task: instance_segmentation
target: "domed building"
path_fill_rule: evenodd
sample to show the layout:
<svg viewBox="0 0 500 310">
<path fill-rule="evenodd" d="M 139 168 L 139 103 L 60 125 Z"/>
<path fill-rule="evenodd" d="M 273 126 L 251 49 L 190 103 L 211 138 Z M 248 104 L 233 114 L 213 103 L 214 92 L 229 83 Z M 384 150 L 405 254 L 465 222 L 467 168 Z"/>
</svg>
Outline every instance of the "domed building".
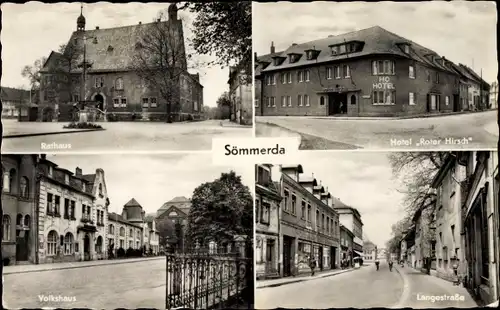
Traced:
<svg viewBox="0 0 500 310">
<path fill-rule="evenodd" d="M 138 249 L 155 254 L 159 252 L 159 238 L 154 219 L 147 218 L 142 206 L 133 198 L 125 204 L 121 214 L 110 212 L 108 215 L 108 251 L 112 251 L 116 256 L 118 249 L 126 250 L 130 248 L 136 250 Z"/>
<path fill-rule="evenodd" d="M 168 108 L 172 122 L 192 119 L 199 119 L 203 110 L 203 87 L 198 73 L 192 73 L 188 71 L 182 20 L 178 18 L 178 8 L 172 3 L 167 10 L 168 19 L 164 21 L 158 20 L 153 22 L 103 29 L 98 26 L 93 29 L 87 29 L 90 19 L 83 15 L 83 6 L 76 20 L 76 30 L 72 33 L 64 51 L 52 51 L 41 69 L 40 98 L 38 109 L 38 121 L 75 121 L 77 110 L 83 107 L 91 107 L 97 120 L 157 120 L 166 121 Z M 173 86 L 168 91 L 172 96 L 170 107 L 161 94 L 166 92 L 166 84 L 148 82 L 140 72 L 146 70 L 140 59 L 146 55 L 143 37 L 150 33 L 169 30 L 174 34 L 167 39 L 176 42 L 168 45 L 174 47 L 168 52 L 175 55 L 167 71 L 173 72 Z M 82 76 L 85 76 L 85 83 L 82 83 Z"/>
</svg>

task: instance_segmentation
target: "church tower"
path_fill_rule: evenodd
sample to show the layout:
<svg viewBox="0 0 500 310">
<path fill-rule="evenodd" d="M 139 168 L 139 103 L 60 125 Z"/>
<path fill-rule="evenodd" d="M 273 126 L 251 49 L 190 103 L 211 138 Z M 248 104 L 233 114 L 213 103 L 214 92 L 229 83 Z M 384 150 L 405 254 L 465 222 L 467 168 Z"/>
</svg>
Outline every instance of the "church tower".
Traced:
<svg viewBox="0 0 500 310">
<path fill-rule="evenodd" d="M 178 18 L 178 9 L 175 3 L 172 3 L 168 8 L 168 17 L 170 21 L 176 21 Z"/>
<path fill-rule="evenodd" d="M 77 31 L 83 31 L 85 30 L 86 20 L 84 16 L 83 15 L 83 3 L 81 6 L 81 13 L 79 17 L 77 19 Z"/>
</svg>

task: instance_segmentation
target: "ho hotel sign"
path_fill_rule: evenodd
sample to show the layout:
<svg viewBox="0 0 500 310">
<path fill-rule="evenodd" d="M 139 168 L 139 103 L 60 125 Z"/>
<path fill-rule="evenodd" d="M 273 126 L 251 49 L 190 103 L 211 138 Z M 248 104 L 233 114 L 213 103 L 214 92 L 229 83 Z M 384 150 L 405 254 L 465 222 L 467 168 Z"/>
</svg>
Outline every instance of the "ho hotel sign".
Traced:
<svg viewBox="0 0 500 310">
<path fill-rule="evenodd" d="M 395 89 L 394 85 L 395 84 L 391 83 L 391 80 L 389 76 L 380 76 L 377 82 L 373 83 L 373 89 L 382 89 L 380 90 L 389 89 Z"/>
</svg>

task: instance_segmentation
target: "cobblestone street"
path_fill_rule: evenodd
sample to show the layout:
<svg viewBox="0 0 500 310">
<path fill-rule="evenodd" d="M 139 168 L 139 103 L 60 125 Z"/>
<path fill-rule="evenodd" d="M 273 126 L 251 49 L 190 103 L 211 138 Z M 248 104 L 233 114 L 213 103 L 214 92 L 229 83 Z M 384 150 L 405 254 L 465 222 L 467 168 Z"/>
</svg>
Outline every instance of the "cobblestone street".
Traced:
<svg viewBox="0 0 500 310">
<path fill-rule="evenodd" d="M 100 265 L 79 268 L 10 274 L 4 275 L 4 306 L 9 309 L 24 308 L 32 309 L 45 307 L 69 309 L 74 308 L 87 308 L 114 309 L 122 307 L 131 308 L 165 308 L 165 259 L 159 259 L 138 261 L 126 264 Z M 66 297 L 71 301 L 41 301 L 44 297 L 49 298 L 52 297 Z"/>
<path fill-rule="evenodd" d="M 251 137 L 253 132 L 253 128 L 224 121 L 209 120 L 200 122 L 184 123 L 174 123 L 170 124 L 158 122 L 112 122 L 98 123 L 105 129 L 104 131 L 71 133 L 44 135 L 15 138 L 5 138 L 2 142 L 2 152 L 9 152 L 22 150 L 26 152 L 41 152 L 41 143 L 71 144 L 71 149 L 63 149 L 58 151 L 83 151 L 87 152 L 104 151 L 122 151 L 167 150 L 177 151 L 184 150 L 210 150 L 212 146 L 212 138 Z M 12 120 L 2 120 L 4 128 L 4 135 L 25 134 L 37 134 L 46 132 L 65 131 L 62 127 L 67 123 L 42 123 L 38 122 L 22 123 Z"/>
<path fill-rule="evenodd" d="M 325 277 L 317 278 L 296 283 L 285 284 L 277 287 L 264 287 L 256 289 L 256 308 L 260 309 L 285 308 L 313 308 L 317 309 L 332 308 L 369 308 L 374 307 L 421 308 L 443 308 L 452 307 L 463 308 L 478 307 L 464 288 L 455 286 L 451 283 L 435 277 L 426 275 L 409 267 L 394 269 L 390 272 L 386 262 L 382 260 L 379 272 L 373 264 L 364 265 L 361 269 Z M 430 300 L 431 296 L 444 296 L 463 296 L 463 300 L 454 301 L 450 300 L 434 301 Z"/>
<path fill-rule="evenodd" d="M 304 134 L 331 141 L 331 149 L 371 148 L 376 149 L 384 148 L 415 149 L 429 149 L 495 148 L 498 140 L 498 126 L 496 122 L 498 110 L 478 113 L 423 118 L 405 119 L 352 119 L 329 117 L 256 117 L 256 131 L 258 136 L 282 136 L 284 131 L 288 135 L 294 135 Z M 468 140 L 467 144 L 445 144 L 445 138 L 464 139 Z M 440 144 L 419 144 L 422 138 L 426 140 L 441 140 Z M 324 149 L 324 143 L 320 142 L 319 145 L 311 145 L 306 149 Z M 391 139 L 401 140 L 401 145 L 391 145 Z M 281 130 L 268 128 L 273 125 L 281 127 Z M 411 138 L 411 143 L 406 144 Z"/>
</svg>

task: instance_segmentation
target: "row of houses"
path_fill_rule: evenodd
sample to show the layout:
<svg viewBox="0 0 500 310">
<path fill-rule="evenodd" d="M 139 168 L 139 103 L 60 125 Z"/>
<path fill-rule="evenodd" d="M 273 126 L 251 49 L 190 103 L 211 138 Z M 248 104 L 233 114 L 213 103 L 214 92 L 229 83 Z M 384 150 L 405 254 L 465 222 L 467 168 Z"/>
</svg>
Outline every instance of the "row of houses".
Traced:
<svg viewBox="0 0 500 310">
<path fill-rule="evenodd" d="M 314 259 L 319 270 L 323 270 L 340 268 L 340 262 L 343 258 L 352 264 L 353 257 L 363 257 L 363 237 L 361 216 L 357 209 L 346 205 L 336 198 L 322 185 L 315 178 L 303 175 L 303 169 L 301 165 L 279 166 L 279 181 L 273 181 L 273 165 L 267 164 L 255 166 L 256 180 L 255 190 L 256 194 L 255 211 L 256 239 L 255 251 L 256 259 L 256 275 L 258 279 L 267 278 L 292 276 L 309 271 L 309 262 Z"/>
<path fill-rule="evenodd" d="M 400 258 L 415 268 L 450 281 L 460 281 L 477 298 L 487 304 L 498 300 L 500 293 L 499 277 L 500 241 L 500 223 L 498 202 L 499 194 L 498 152 L 475 151 L 471 152 L 450 152 L 432 182 L 433 197 L 425 202 L 426 207 L 421 208 L 414 214 L 411 228 L 406 233 L 400 244 Z"/>
<path fill-rule="evenodd" d="M 91 174 L 84 174 L 79 167 L 73 172 L 59 166 L 42 155 L 2 155 L 2 206 L 3 210 L 2 249 L 3 264 L 36 264 L 105 259 L 117 256 L 120 248 L 126 252 L 129 248 L 156 255 L 159 251 L 159 235 L 154 217 L 147 217 L 141 205 L 133 198 L 124 206 L 121 214 L 109 212 L 110 201 L 108 197 L 104 171 L 100 168 Z"/>
<path fill-rule="evenodd" d="M 497 107 L 491 105 L 489 99 L 490 85 L 482 79 L 482 75 L 462 64 L 456 64 L 433 51 L 410 40 L 388 31 L 378 26 L 298 44 L 294 43 L 285 50 L 276 52 L 273 43 L 269 54 L 259 56 L 255 55 L 255 103 L 256 115 L 269 116 L 324 116 L 328 115 L 359 116 L 401 116 L 434 113 L 484 110 Z"/>
</svg>

